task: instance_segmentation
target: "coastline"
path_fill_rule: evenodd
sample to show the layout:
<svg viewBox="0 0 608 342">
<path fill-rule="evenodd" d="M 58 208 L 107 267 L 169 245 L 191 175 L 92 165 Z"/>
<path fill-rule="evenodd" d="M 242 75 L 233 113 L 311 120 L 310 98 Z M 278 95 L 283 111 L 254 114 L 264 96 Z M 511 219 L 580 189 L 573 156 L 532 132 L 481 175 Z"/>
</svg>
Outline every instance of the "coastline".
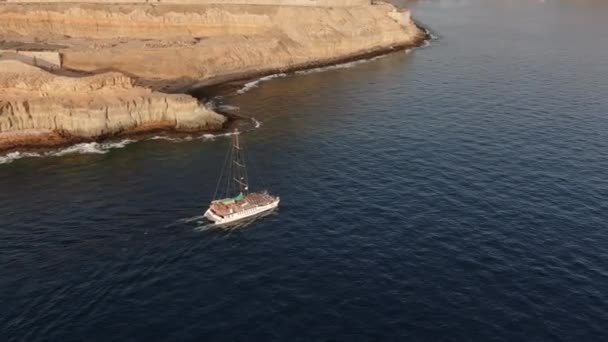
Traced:
<svg viewBox="0 0 608 342">
<path fill-rule="evenodd" d="M 340 57 L 330 60 L 309 63 L 289 68 L 279 68 L 250 73 L 227 75 L 220 79 L 212 79 L 204 82 L 204 85 L 196 86 L 189 89 L 184 89 L 184 93 L 191 95 L 200 100 L 205 100 L 237 91 L 245 84 L 259 79 L 265 77 L 281 74 L 293 75 L 298 72 L 324 68 L 349 63 L 368 60 L 373 58 L 411 49 L 421 48 L 427 42 L 432 40 L 432 33 L 422 25 L 416 22 L 416 26 L 425 34 L 411 43 L 381 48 L 363 53 Z"/>
<path fill-rule="evenodd" d="M 53 131 L 32 133 L 26 131 L 24 136 L 15 138 L 15 143 L 3 145 L 0 141 L 0 155 L 6 155 L 13 152 L 34 152 L 47 151 L 51 149 L 65 148 L 76 144 L 89 143 L 100 143 L 120 139 L 144 140 L 158 134 L 180 138 L 191 133 L 220 135 L 229 132 L 234 122 L 242 120 L 250 120 L 249 117 L 215 109 L 215 111 L 227 118 L 223 128 L 211 130 L 197 130 L 189 132 L 175 129 L 171 123 L 164 123 L 150 124 L 114 134 L 101 135 L 93 138 L 88 138 L 71 135 L 67 132 Z M 350 56 L 329 61 L 324 61 L 286 69 L 275 69 L 254 73 L 227 76 L 224 80 L 212 80 L 206 85 L 191 89 L 185 89 L 184 93 L 192 96 L 200 102 L 208 101 L 215 97 L 234 93 L 243 88 L 244 84 L 277 74 L 288 74 L 285 76 L 297 76 L 297 72 L 329 67 L 353 62 L 362 61 L 389 54 L 420 47 L 432 38 L 429 33 L 425 31 L 425 37 L 412 44 L 404 44 L 400 46 L 375 50 L 358 55 Z"/>
<path fill-rule="evenodd" d="M 407 42 L 384 46 L 377 43 L 375 47 L 352 53 L 326 57 L 300 63 L 288 63 L 284 66 L 256 68 L 242 72 L 225 72 L 194 82 L 188 80 L 176 86 L 176 80 L 155 80 L 161 84 L 172 83 L 174 87 L 169 91 L 158 92 L 159 86 L 151 87 L 149 78 L 134 76 L 122 71 L 122 76 L 132 79 L 129 87 L 147 89 L 148 93 L 144 94 L 143 100 L 151 96 L 191 96 L 189 105 L 196 103 L 202 111 L 223 115 L 224 121 L 220 126 L 203 124 L 179 126 L 176 120 L 168 120 L 162 115 L 157 119 L 137 120 L 138 124 L 112 130 L 101 130 L 101 133 L 96 133 L 83 135 L 74 133 L 64 129 L 46 129 L 39 127 L 4 132 L 0 121 L 0 154 L 4 155 L 17 151 L 45 150 L 51 148 L 59 148 L 82 143 L 97 143 L 126 138 L 138 140 L 156 134 L 170 135 L 199 134 L 220 134 L 229 130 L 235 123 L 243 119 L 243 115 L 233 115 L 210 108 L 206 108 L 203 103 L 215 97 L 236 91 L 248 83 L 271 75 L 282 74 L 294 75 L 301 71 L 323 68 L 372 58 L 408 49 L 419 47 L 432 38 L 430 32 L 412 19 L 407 25 L 413 25 L 418 32 L 408 38 L 404 37 L 399 39 Z M 76 75 L 99 75 L 86 70 L 74 69 L 67 66 L 64 71 Z M 26 113 L 31 119 L 30 106 L 24 104 Z M 106 106 L 106 119 L 108 115 Z"/>
</svg>

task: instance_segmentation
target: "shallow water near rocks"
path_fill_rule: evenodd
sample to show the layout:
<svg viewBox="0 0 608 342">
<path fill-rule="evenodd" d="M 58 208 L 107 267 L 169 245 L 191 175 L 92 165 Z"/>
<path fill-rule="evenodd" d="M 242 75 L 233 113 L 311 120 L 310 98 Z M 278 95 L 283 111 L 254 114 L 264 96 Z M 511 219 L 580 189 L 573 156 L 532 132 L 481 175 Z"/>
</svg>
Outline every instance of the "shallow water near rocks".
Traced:
<svg viewBox="0 0 608 342">
<path fill-rule="evenodd" d="M 178 142 L 148 139 L 100 154 L 69 154 L 57 157 L 23 158 L 0 166 L 0 336 L 8 340 L 106 341 L 111 340 L 313 340 L 600 341 L 608 339 L 608 96 L 608 7 L 599 2 L 517 1 L 417 1 L 413 6 L 416 17 L 441 37 L 427 48 L 395 54 L 349 68 L 274 79 L 220 100 L 263 122 L 258 128 L 244 135 L 250 157 L 253 186 L 266 186 L 281 197 L 280 210 L 237 229 L 224 230 L 208 227 L 200 217 L 214 190 L 229 139 L 225 137 Z"/>
</svg>

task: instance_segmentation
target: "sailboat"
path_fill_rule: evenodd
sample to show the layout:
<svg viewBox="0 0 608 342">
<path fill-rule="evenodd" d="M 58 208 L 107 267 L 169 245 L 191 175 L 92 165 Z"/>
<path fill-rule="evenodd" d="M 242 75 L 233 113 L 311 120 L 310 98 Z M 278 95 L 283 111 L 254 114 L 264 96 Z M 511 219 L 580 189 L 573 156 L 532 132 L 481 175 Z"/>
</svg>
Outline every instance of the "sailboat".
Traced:
<svg viewBox="0 0 608 342">
<path fill-rule="evenodd" d="M 240 141 L 240 133 L 236 129 L 232 136 L 232 142 L 227 155 L 227 159 L 222 170 L 214 198 L 210 204 L 204 215 L 208 219 L 216 224 L 223 224 L 233 222 L 254 216 L 258 214 L 272 210 L 278 206 L 280 198 L 269 194 L 266 190 L 259 192 L 250 192 L 243 148 Z M 218 191 L 224 175 L 225 170 L 227 173 L 224 198 L 217 199 Z"/>
</svg>

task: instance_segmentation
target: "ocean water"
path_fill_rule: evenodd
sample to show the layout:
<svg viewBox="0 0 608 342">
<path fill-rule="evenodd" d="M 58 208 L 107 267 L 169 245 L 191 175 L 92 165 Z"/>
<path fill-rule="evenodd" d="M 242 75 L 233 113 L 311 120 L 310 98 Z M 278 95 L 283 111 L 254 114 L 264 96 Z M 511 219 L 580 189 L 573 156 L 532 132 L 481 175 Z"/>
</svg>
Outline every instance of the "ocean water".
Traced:
<svg viewBox="0 0 608 342">
<path fill-rule="evenodd" d="M 282 197 L 280 209 L 267 216 L 229 230 L 210 227 L 200 217 L 214 190 L 229 138 L 210 136 L 177 140 L 159 139 L 101 146 L 84 146 L 35 157 L 14 155 L 0 166 L 0 339 L 12 341 L 469 341 L 608 341 L 608 8 L 604 1 L 444 1 L 411 1 L 415 15 L 439 37 L 427 47 L 341 68 L 275 78 L 215 101 L 261 121 L 259 127 L 245 134 L 254 188 L 266 187 Z"/>
</svg>

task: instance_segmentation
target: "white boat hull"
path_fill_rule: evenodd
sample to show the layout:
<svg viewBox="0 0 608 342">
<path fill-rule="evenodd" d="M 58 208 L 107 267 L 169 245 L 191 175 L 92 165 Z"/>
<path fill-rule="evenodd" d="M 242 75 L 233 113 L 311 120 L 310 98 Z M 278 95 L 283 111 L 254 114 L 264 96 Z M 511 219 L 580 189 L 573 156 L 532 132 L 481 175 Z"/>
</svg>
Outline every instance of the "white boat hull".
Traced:
<svg viewBox="0 0 608 342">
<path fill-rule="evenodd" d="M 209 209 L 205 212 L 204 216 L 208 219 L 216 224 L 222 224 L 229 223 L 244 219 L 273 209 L 277 207 L 279 203 L 280 199 L 277 197 L 275 201 L 263 206 L 259 206 L 249 209 L 235 213 L 230 214 L 223 217 L 219 216 L 214 213 Z"/>
</svg>

